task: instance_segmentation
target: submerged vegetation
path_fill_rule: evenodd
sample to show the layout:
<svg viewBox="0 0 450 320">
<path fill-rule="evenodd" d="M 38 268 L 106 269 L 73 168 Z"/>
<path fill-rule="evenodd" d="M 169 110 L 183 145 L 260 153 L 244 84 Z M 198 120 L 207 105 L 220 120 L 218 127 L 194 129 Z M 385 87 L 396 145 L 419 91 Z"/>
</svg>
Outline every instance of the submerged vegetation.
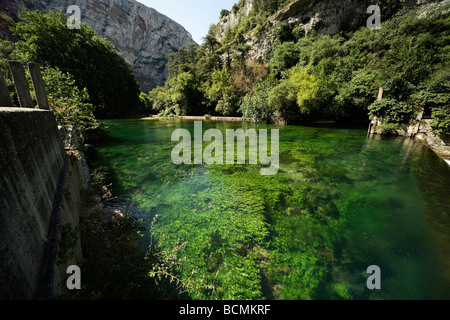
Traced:
<svg viewBox="0 0 450 320">
<path fill-rule="evenodd" d="M 114 173 L 112 190 L 119 198 L 110 202 L 109 206 L 127 206 L 133 216 L 143 220 L 143 248 L 166 251 L 170 257 L 163 268 L 156 264 L 149 275 L 173 280 L 191 299 L 286 299 L 431 299 L 448 295 L 448 291 L 438 289 L 440 283 L 448 283 L 449 279 L 437 271 L 448 252 L 441 257 L 432 253 L 438 244 L 430 238 L 424 219 L 439 219 L 443 234 L 448 233 L 447 196 L 441 187 L 449 183 L 448 166 L 424 146 L 411 140 L 365 140 L 365 130 L 351 130 L 287 126 L 281 128 L 263 124 L 204 122 L 204 131 L 213 128 L 223 131 L 238 128 L 280 128 L 280 170 L 276 176 L 260 176 L 261 165 L 174 165 L 170 158 L 175 142 L 168 142 L 175 127 L 193 130 L 193 122 L 177 120 L 108 120 L 111 139 L 99 146 L 95 166 L 107 165 Z M 367 266 L 377 264 L 383 271 L 383 291 L 371 291 L 366 288 Z M 425 190 L 419 189 L 421 182 L 428 186 Z"/>
</svg>

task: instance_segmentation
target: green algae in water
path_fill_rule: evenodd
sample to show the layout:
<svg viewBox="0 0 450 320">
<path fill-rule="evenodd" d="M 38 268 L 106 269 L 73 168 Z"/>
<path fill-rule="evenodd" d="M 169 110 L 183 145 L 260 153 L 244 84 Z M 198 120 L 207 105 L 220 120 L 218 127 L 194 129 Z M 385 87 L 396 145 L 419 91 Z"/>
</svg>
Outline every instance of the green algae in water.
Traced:
<svg viewBox="0 0 450 320">
<path fill-rule="evenodd" d="M 259 165 L 173 165 L 170 152 L 177 143 L 170 141 L 173 130 L 183 127 L 193 133 L 193 122 L 178 120 L 108 120 L 110 140 L 97 148 L 96 166 L 106 165 L 111 168 L 114 178 L 113 191 L 135 216 L 143 219 L 145 226 L 149 226 L 154 216 L 159 214 L 158 227 L 161 235 L 157 240 L 161 246 L 169 248 L 177 243 L 188 243 L 179 256 L 180 261 L 179 274 L 198 286 L 189 293 L 193 299 L 450 299 L 450 228 L 449 167 L 423 144 L 408 139 L 376 138 L 367 139 L 365 130 L 299 127 L 280 127 L 249 123 L 203 122 L 203 131 L 216 127 L 225 134 L 225 129 L 280 129 L 280 170 L 276 176 L 261 176 Z M 382 290 L 371 291 L 366 288 L 367 267 L 378 264 L 382 273 Z"/>
</svg>

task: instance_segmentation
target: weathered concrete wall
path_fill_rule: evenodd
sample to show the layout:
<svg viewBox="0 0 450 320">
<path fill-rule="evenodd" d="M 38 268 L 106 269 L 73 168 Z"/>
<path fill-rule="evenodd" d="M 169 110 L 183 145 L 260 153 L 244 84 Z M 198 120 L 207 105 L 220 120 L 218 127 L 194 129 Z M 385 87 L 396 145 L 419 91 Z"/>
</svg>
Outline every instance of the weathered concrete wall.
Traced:
<svg viewBox="0 0 450 320">
<path fill-rule="evenodd" d="M 67 291 L 66 282 L 67 276 L 66 271 L 68 266 L 73 265 L 80 265 L 83 258 L 82 252 L 81 241 L 79 233 L 76 229 L 80 222 L 80 217 L 79 215 L 81 203 L 81 189 L 86 183 L 83 172 L 84 168 L 83 168 L 81 160 L 71 158 L 67 175 L 65 187 L 65 194 L 62 205 L 61 227 L 70 226 L 69 231 L 72 232 L 77 232 L 78 236 L 76 242 L 68 247 L 66 242 L 64 248 L 59 247 L 59 253 L 58 258 L 55 262 L 55 275 L 53 288 L 53 292 L 56 296 Z M 66 253 L 66 258 L 64 255 Z"/>
<path fill-rule="evenodd" d="M 0 108 L 0 299 L 34 299 L 36 296 L 46 240 L 53 211 L 58 182 L 63 167 L 66 154 L 57 127 L 53 113 L 48 111 L 34 109 L 12 108 Z M 78 179 L 82 179 L 81 170 L 75 166 L 71 165 L 72 174 L 68 176 L 66 184 L 69 188 L 73 202 L 65 199 L 61 216 L 62 225 L 67 222 L 77 224 L 78 214 L 74 204 L 79 198 L 80 187 Z M 56 286 L 61 277 L 56 270 L 55 278 Z"/>
</svg>

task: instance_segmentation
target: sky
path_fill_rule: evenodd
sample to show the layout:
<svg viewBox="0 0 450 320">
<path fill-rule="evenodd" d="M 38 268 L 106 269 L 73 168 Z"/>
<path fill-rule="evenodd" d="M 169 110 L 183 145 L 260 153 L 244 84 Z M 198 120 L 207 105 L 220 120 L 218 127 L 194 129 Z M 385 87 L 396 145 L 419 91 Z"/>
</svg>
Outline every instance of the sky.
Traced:
<svg viewBox="0 0 450 320">
<path fill-rule="evenodd" d="M 136 0 L 136 1 L 154 9 L 182 25 L 192 36 L 195 42 L 199 44 L 203 43 L 203 39 L 206 35 L 211 24 L 215 24 L 219 21 L 221 9 L 231 10 L 233 4 L 239 2 L 239 0 Z"/>
</svg>

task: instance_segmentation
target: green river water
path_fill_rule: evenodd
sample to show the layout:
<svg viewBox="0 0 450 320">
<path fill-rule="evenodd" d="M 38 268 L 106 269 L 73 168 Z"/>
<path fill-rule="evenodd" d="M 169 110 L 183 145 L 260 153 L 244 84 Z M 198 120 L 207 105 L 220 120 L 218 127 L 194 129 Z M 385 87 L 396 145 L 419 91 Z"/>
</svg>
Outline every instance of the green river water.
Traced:
<svg viewBox="0 0 450 320">
<path fill-rule="evenodd" d="M 105 120 L 109 130 L 109 140 L 95 147 L 94 167 L 108 166 L 112 172 L 114 200 L 109 205 L 123 207 L 142 221 L 147 230 L 143 239 L 144 247 L 149 245 L 148 228 L 154 216 L 159 215 L 157 241 L 162 248 L 173 248 L 178 242 L 187 244 L 178 254 L 178 275 L 193 285 L 188 295 L 197 299 L 450 299 L 450 167 L 422 143 L 410 139 L 379 137 L 366 138 L 366 130 L 288 126 L 282 127 L 253 123 L 203 121 L 203 130 L 218 128 L 225 134 L 225 129 L 280 129 L 280 171 L 274 176 L 261 176 L 259 165 L 173 165 L 171 151 L 178 142 L 171 142 L 171 135 L 176 128 L 187 128 L 193 135 L 195 122 L 183 120 L 132 120 Z M 369 290 L 366 284 L 368 277 L 367 268 L 372 265 L 379 266 L 381 271 L 381 290 Z"/>
</svg>

